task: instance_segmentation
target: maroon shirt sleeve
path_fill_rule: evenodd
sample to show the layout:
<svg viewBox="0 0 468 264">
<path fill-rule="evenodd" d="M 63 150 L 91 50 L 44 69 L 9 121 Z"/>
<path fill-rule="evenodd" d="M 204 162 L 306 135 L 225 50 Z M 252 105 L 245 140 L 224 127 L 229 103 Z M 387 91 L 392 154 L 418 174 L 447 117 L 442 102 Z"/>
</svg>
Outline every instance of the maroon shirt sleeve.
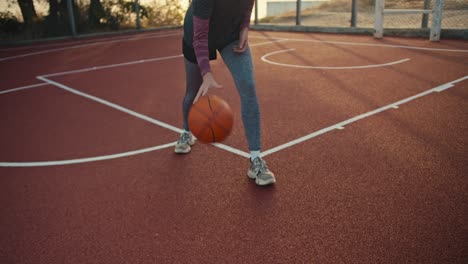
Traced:
<svg viewBox="0 0 468 264">
<path fill-rule="evenodd" d="M 203 77 L 206 73 L 211 71 L 209 60 L 208 34 L 209 32 L 209 19 L 203 19 L 193 15 L 194 34 L 193 41 L 193 45 L 198 65 L 200 69 L 201 74 Z"/>
</svg>

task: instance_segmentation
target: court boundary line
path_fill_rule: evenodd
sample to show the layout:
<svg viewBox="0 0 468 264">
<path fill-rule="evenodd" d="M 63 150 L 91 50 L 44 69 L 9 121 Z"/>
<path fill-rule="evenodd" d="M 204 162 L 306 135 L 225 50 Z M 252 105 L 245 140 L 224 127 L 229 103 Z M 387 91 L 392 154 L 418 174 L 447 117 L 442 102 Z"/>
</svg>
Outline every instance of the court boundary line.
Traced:
<svg viewBox="0 0 468 264">
<path fill-rule="evenodd" d="M 394 65 L 405 62 L 409 61 L 411 59 L 407 58 L 396 61 L 380 64 L 375 64 L 356 66 L 316 66 L 300 65 L 292 64 L 280 63 L 267 59 L 268 57 L 277 54 L 293 51 L 296 49 L 285 49 L 287 50 L 283 50 L 271 52 L 266 54 L 261 57 L 261 60 L 269 64 L 275 65 L 278 66 L 295 68 L 306 69 L 314 69 L 337 70 L 345 70 L 360 69 L 364 69 L 382 67 Z"/>
<path fill-rule="evenodd" d="M 65 160 L 30 162 L 0 162 L 0 167 L 39 167 L 52 166 L 67 165 L 93 162 L 127 157 L 150 152 L 167 148 L 174 146 L 177 142 L 169 143 L 152 147 L 136 150 L 113 154 L 84 158 Z"/>
<path fill-rule="evenodd" d="M 368 43 L 351 42 L 339 41 L 316 40 L 310 39 L 285 38 L 279 37 L 273 37 L 271 38 L 259 36 L 249 36 L 249 38 L 253 38 L 270 39 L 285 41 L 292 42 L 296 41 L 299 42 L 305 42 L 322 43 L 342 45 L 365 46 L 375 47 L 392 48 L 410 49 L 419 50 L 435 51 L 450 52 L 457 52 L 468 53 L 468 50 L 456 49 L 431 48 L 413 46 L 403 45 L 382 44 Z"/>
<path fill-rule="evenodd" d="M 91 100 L 105 105 L 130 115 L 138 118 L 167 129 L 180 134 L 184 130 L 161 121 L 155 119 L 132 110 L 111 102 L 95 96 L 88 94 L 47 78 L 42 76 L 37 76 L 38 79 L 64 90 L 79 96 L 84 97 Z M 243 151 L 239 150 L 227 145 L 219 143 L 211 144 L 225 150 L 232 153 L 245 157 L 250 157 L 250 154 Z"/>
<path fill-rule="evenodd" d="M 111 40 L 111 41 L 116 40 L 121 40 L 125 41 L 125 40 L 134 38 L 140 36 L 158 36 L 168 34 L 168 33 L 157 32 L 155 33 L 151 33 L 147 34 L 143 33 L 138 33 L 131 35 L 127 35 L 111 37 L 106 37 L 105 35 L 101 36 L 97 36 L 94 39 L 93 36 L 90 36 L 90 39 L 85 39 L 87 38 L 76 40 L 78 39 L 66 39 L 50 40 L 55 43 L 37 44 L 31 43 L 31 46 L 28 46 L 28 43 L 20 44 L 22 46 L 16 47 L 4 48 L 0 48 L 0 52 L 16 51 L 20 50 L 31 49 L 37 48 L 36 49 L 51 47 L 62 46 L 71 46 L 79 44 L 94 43 L 106 41 Z M 140 39 L 145 39 L 144 37 Z"/>
<path fill-rule="evenodd" d="M 267 150 L 262 152 L 261 156 L 264 157 L 282 150 L 293 146 L 321 135 L 336 129 L 343 130 L 345 126 L 358 121 L 385 111 L 391 109 L 398 109 L 400 105 L 407 103 L 421 97 L 425 96 L 434 92 L 441 92 L 452 87 L 457 83 L 468 79 L 468 75 L 455 80 L 438 86 L 417 94 L 398 101 L 376 109 L 360 115 L 351 118 L 343 121 L 309 134 Z"/>
<path fill-rule="evenodd" d="M 42 86 L 46 86 L 49 84 L 45 83 L 39 83 L 37 84 L 36 84 L 24 86 L 19 87 L 6 90 L 0 91 L 0 95 L 3 94 L 15 92 L 23 90 L 30 89 Z"/>
<path fill-rule="evenodd" d="M 303 39 L 291 38 L 275 37 L 253 36 L 249 36 L 249 38 L 260 39 L 266 39 L 271 41 L 253 44 L 249 44 L 252 47 L 264 45 L 282 42 L 294 41 L 303 42 L 326 43 L 332 44 L 351 45 L 363 46 L 382 47 L 392 48 L 413 49 L 420 50 L 454 52 L 468 52 L 468 50 L 451 49 L 431 48 L 418 47 L 414 46 L 401 45 L 381 44 L 365 43 L 351 42 L 333 41 L 319 40 Z M 130 38 L 126 39 L 121 39 L 108 42 L 100 41 L 96 43 L 93 43 L 81 45 L 76 45 L 79 46 L 101 44 L 116 42 L 127 41 L 131 41 L 145 39 L 149 39 L 147 38 Z M 51 74 L 41 75 L 46 77 L 54 76 L 63 75 L 67 73 L 72 73 L 79 72 L 80 70 L 73 70 L 71 71 Z M 114 65 L 118 64 L 111 64 L 104 66 L 92 67 L 84 69 L 81 69 L 82 72 L 87 71 L 98 69 L 105 67 L 110 68 Z M 168 34 L 155 34 L 149 38 L 156 38 L 181 34 L 182 33 L 172 33 Z M 148 62 L 152 60 L 156 60 L 159 58 L 154 58 L 156 59 L 134 61 L 134 63 L 130 62 L 125 63 L 121 63 L 122 65 L 127 64 L 135 64 L 139 62 Z M 1 61 L 6 58 L 0 58 L 0 62 Z M 67 48 L 73 48 L 71 47 L 64 47 Z"/>
<path fill-rule="evenodd" d="M 111 102 L 89 94 L 77 90 L 65 85 L 42 76 L 38 76 L 37 79 L 50 84 L 71 93 L 91 100 L 107 106 L 128 114 L 151 123 L 159 126 L 165 128 L 174 132 L 180 133 L 184 130 L 165 123 L 139 113 L 124 107 Z"/>
<path fill-rule="evenodd" d="M 143 63 L 158 61 L 169 59 L 173 59 L 183 57 L 183 53 L 178 55 L 173 55 L 164 57 L 160 57 L 149 59 L 145 59 L 120 63 L 97 66 L 80 69 L 67 71 L 41 75 L 39 76 L 46 77 L 51 77 L 71 74 L 87 72 L 96 70 L 105 69 L 124 66 L 133 65 Z M 8 93 L 41 86 L 48 84 L 42 83 L 30 85 L 15 88 L 7 89 L 9 90 L 0 91 L 0 95 Z M 284 40 L 280 40 L 278 41 L 274 41 L 259 43 L 251 45 L 252 46 L 266 45 L 282 41 Z"/>
<path fill-rule="evenodd" d="M 152 62 L 166 60 L 180 58 L 184 55 L 180 54 L 178 55 L 173 55 L 164 57 L 160 57 L 156 58 L 139 60 L 121 63 L 98 66 L 68 71 L 62 72 L 43 75 L 40 76 L 42 77 L 52 77 L 66 75 L 80 73 L 92 71 L 97 70 L 113 68 L 138 64 Z"/>
<path fill-rule="evenodd" d="M 391 109 L 398 109 L 401 105 L 435 92 L 439 93 L 453 87 L 457 83 L 468 79 L 468 75 L 417 94 L 387 105 L 368 112 L 343 121 L 309 134 L 267 150 L 261 153 L 261 157 L 265 157 L 285 149 L 319 136 L 334 130 L 343 130 L 345 126 L 385 111 Z M 0 162 L 0 167 L 31 167 L 50 166 L 65 165 L 98 161 L 113 159 L 141 154 L 174 146 L 177 142 L 173 142 L 157 146 L 131 151 L 115 154 L 77 159 L 52 161 L 34 162 Z M 97 97 L 87 94 L 41 76 L 36 77 L 49 84 L 100 103 L 144 120 L 175 132 L 181 133 L 183 130 L 165 123 L 146 116 L 115 104 Z M 211 145 L 245 158 L 249 158 L 250 154 L 227 145 L 219 143 L 213 143 Z"/>
<path fill-rule="evenodd" d="M 306 42 L 323 43 L 345 45 L 370 46 L 376 47 L 397 48 L 409 49 L 422 50 L 434 51 L 455 52 L 468 52 L 468 50 L 453 49 L 433 48 L 418 47 L 414 46 L 403 45 L 381 44 L 368 43 L 350 42 L 338 41 L 316 40 L 307 39 L 289 38 L 275 37 L 249 36 L 249 38 L 271 39 L 275 41 L 291 41 Z M 158 34 L 151 34 L 151 37 L 133 38 L 130 37 L 126 38 L 122 37 L 122 39 L 110 38 L 114 40 L 107 41 L 103 40 L 90 43 L 77 45 L 73 45 L 65 47 L 34 52 L 17 55 L 9 57 L 0 58 L 0 62 L 3 61 L 31 56 L 43 54 L 50 53 L 63 50 L 80 48 L 83 47 L 99 45 L 118 42 L 131 41 L 162 37 L 169 36 L 181 35 L 183 33 L 177 32 L 178 33 Z"/>
<path fill-rule="evenodd" d="M 15 88 L 0 92 L 0 94 L 10 92 L 47 85 L 52 85 L 88 99 L 95 101 L 154 124 L 178 133 L 182 133 L 182 129 L 170 125 L 118 105 L 97 97 L 90 95 L 49 79 L 47 77 L 64 75 L 117 67 L 137 64 L 142 63 L 184 57 L 181 53 L 180 55 L 169 56 L 145 60 L 140 60 L 123 63 L 113 64 L 57 73 L 38 76 L 36 78 L 44 82 L 44 83 Z M 278 146 L 262 152 L 261 156 L 263 157 L 274 153 L 336 129 L 343 130 L 344 126 L 357 121 L 387 110 L 391 108 L 398 108 L 398 106 L 433 92 L 440 92 L 446 89 L 453 87 L 455 83 L 468 79 L 468 75 L 459 79 L 433 88 L 426 91 L 391 104 L 341 122 Z M 409 48 L 442 51 L 447 51 L 468 52 L 463 50 L 453 50 L 437 49 L 421 48 L 409 46 L 390 45 L 378 44 L 356 43 L 328 41 L 304 40 L 299 39 L 277 38 L 264 38 L 272 41 L 258 43 L 250 45 L 251 47 L 287 41 L 307 41 L 312 42 L 370 46 L 398 48 Z M 220 143 L 214 143 L 212 145 L 243 157 L 249 158 L 251 154 Z M 101 160 L 98 156 L 93 158 L 89 158 L 70 160 L 70 161 L 94 159 Z M 7 163 L 10 164 L 42 164 L 35 162 L 21 163 Z M 141 150 L 126 152 L 127 153 L 142 151 L 149 149 L 158 148 L 156 147 L 148 148 Z M 123 154 L 112 154 L 105 157 L 116 157 Z M 175 142 L 160 146 L 165 146 L 174 145 Z M 129 39 L 132 40 L 139 40 L 145 38 Z M 0 162 L 0 166 L 7 164 Z M 68 162 L 66 161 L 52 161 L 55 162 Z M 253 38 L 263 38 L 263 37 L 257 37 L 253 36 Z M 167 35 L 158 35 L 158 37 Z"/>
<path fill-rule="evenodd" d="M 183 54 L 176 55 L 128 62 L 93 67 L 38 76 L 36 78 L 44 83 L 15 88 L 0 92 L 0 94 L 4 93 L 17 91 L 30 88 L 48 85 L 51 85 L 102 104 L 151 123 L 175 132 L 180 134 L 183 130 L 160 121 L 141 114 L 134 111 L 111 102 L 86 93 L 82 92 L 60 83 L 49 79 L 47 77 L 59 76 L 98 70 L 133 65 L 143 63 L 173 59 L 184 57 Z M 0 167 L 28 167 L 51 166 L 64 165 L 89 162 L 111 159 L 135 155 L 174 146 L 176 142 L 163 145 L 144 149 L 116 154 L 87 158 L 54 161 L 32 162 L 0 162 Z M 213 143 L 212 145 L 216 147 L 240 156 L 246 158 L 250 158 L 250 154 L 230 146 L 219 143 Z M 263 45 L 276 42 L 276 41 L 260 43 Z"/>
<path fill-rule="evenodd" d="M 109 44 L 117 42 L 132 41 L 148 39 L 156 38 L 160 38 L 168 36 L 172 36 L 181 35 L 181 33 L 169 33 L 171 34 L 158 35 L 145 38 L 132 38 L 120 40 L 102 41 L 91 43 L 65 47 L 45 50 L 17 55 L 8 57 L 0 58 L 0 62 L 19 58 L 29 57 L 31 56 L 44 54 L 51 53 L 64 50 L 75 49 L 85 47 L 95 46 L 100 45 Z"/>
</svg>

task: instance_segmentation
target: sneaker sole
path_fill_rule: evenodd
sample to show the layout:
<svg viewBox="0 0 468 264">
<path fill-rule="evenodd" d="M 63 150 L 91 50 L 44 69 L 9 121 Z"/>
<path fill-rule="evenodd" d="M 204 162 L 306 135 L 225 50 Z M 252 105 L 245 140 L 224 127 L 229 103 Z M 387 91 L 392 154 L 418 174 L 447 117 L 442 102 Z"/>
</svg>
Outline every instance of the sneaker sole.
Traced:
<svg viewBox="0 0 468 264">
<path fill-rule="evenodd" d="M 276 183 L 276 180 L 273 178 L 266 180 L 262 180 L 258 178 L 255 181 L 257 185 L 262 186 L 268 185 Z"/>
<path fill-rule="evenodd" d="M 191 150 L 191 145 L 192 147 L 195 143 L 195 139 L 193 142 L 189 142 L 189 146 L 185 149 L 179 149 L 175 148 L 174 152 L 178 154 L 186 154 L 190 152 Z"/>
<path fill-rule="evenodd" d="M 255 180 L 255 183 L 260 186 L 263 186 L 271 184 L 276 183 L 276 179 L 275 178 L 271 178 L 267 180 L 264 180 L 257 178 L 255 172 L 249 170 L 247 174 L 247 175 L 250 179 Z"/>
<path fill-rule="evenodd" d="M 255 172 L 254 172 L 250 170 L 249 170 L 247 174 L 248 177 L 253 180 L 257 178 Z"/>
<path fill-rule="evenodd" d="M 185 149 L 175 149 L 174 152 L 178 154 L 186 154 L 190 152 L 191 151 L 191 147 L 190 146 Z"/>
</svg>

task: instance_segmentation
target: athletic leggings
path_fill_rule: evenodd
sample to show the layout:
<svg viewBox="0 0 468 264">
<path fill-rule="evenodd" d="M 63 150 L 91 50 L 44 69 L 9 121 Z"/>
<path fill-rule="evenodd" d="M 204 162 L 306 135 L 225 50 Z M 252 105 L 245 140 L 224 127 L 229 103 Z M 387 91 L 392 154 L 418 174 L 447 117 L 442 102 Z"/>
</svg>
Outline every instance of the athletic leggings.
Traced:
<svg viewBox="0 0 468 264">
<path fill-rule="evenodd" d="M 240 54 L 233 52 L 233 47 L 237 45 L 239 41 L 235 41 L 220 51 L 222 58 L 232 75 L 233 79 L 241 100 L 241 109 L 242 119 L 248 143 L 249 151 L 261 150 L 260 121 L 260 115 L 258 102 L 255 85 L 253 65 L 249 46 L 244 53 Z M 183 102 L 183 126 L 185 130 L 189 131 L 187 119 L 190 108 L 203 80 L 198 65 L 185 59 L 186 79 L 186 91 Z"/>
</svg>

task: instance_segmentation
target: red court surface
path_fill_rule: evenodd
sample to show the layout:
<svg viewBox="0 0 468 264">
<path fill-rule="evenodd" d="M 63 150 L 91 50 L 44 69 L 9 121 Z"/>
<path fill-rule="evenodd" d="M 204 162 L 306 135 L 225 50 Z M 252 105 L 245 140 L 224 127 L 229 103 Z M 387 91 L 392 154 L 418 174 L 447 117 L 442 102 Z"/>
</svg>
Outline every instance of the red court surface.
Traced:
<svg viewBox="0 0 468 264">
<path fill-rule="evenodd" d="M 223 88 L 209 91 L 227 100 L 235 112 L 234 128 L 230 137 L 219 145 L 196 144 L 189 155 L 175 155 L 172 150 L 182 127 L 181 105 L 185 81 L 180 29 L 148 33 L 52 42 L 0 49 L 0 150 L 0 263 L 414 263 L 467 263 L 468 163 L 468 41 L 449 40 L 433 43 L 425 39 L 389 38 L 379 40 L 364 36 L 252 31 L 250 37 L 261 115 L 263 155 L 277 179 L 277 185 L 260 188 L 246 176 L 249 156 L 240 114 L 240 101 L 230 75 L 220 58 L 211 64 L 216 78 Z"/>
</svg>

